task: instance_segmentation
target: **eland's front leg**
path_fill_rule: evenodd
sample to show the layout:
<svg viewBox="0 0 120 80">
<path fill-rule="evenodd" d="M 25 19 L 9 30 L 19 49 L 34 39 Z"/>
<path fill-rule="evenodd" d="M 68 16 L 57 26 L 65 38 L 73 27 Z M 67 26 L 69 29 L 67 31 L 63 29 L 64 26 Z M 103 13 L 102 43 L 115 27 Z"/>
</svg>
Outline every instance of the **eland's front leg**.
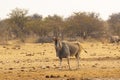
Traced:
<svg viewBox="0 0 120 80">
<path fill-rule="evenodd" d="M 62 58 L 60 58 L 59 69 L 62 69 Z"/>
</svg>

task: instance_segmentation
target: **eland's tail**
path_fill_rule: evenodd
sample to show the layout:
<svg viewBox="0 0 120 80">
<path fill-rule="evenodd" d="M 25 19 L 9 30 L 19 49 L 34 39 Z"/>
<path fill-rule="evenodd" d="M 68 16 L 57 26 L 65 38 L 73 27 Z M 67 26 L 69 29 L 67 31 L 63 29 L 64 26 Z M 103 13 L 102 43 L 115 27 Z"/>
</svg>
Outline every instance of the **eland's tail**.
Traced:
<svg viewBox="0 0 120 80">
<path fill-rule="evenodd" d="M 84 50 L 85 53 L 87 53 L 87 52 L 82 46 L 79 41 L 78 45 L 79 43 L 80 48 Z"/>
</svg>

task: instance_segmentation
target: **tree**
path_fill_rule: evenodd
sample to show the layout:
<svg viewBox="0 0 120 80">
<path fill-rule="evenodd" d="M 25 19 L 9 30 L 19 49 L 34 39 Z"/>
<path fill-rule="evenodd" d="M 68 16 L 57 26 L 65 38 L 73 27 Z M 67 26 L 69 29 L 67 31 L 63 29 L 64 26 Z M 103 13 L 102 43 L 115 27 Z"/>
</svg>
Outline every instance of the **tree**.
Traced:
<svg viewBox="0 0 120 80">
<path fill-rule="evenodd" d="M 10 26 L 7 19 L 5 20 L 0 21 L 0 42 L 3 42 L 5 45 L 10 38 L 11 40 L 11 35 L 12 37 Z"/>
<path fill-rule="evenodd" d="M 111 15 L 110 16 L 110 17 L 107 22 L 108 22 L 109 26 L 109 29 L 112 35 L 119 35 L 120 37 L 120 13 L 116 13 Z"/>
<path fill-rule="evenodd" d="M 28 10 L 17 8 L 16 8 L 13 10 L 12 11 L 9 15 L 10 19 L 10 23 L 14 25 L 12 27 L 12 31 L 13 31 L 15 36 L 19 38 L 23 41 L 23 39 L 25 36 L 24 35 L 26 34 L 25 29 L 25 24 L 27 20 L 27 17 L 26 16 L 28 12 Z"/>
<path fill-rule="evenodd" d="M 32 15 L 31 18 L 33 19 L 37 19 L 42 20 L 43 17 L 40 15 L 36 13 Z"/>
<path fill-rule="evenodd" d="M 77 13 L 75 13 L 71 16 L 66 19 L 67 27 L 66 26 L 67 33 L 71 33 L 68 35 L 79 36 L 85 38 L 89 36 L 94 37 L 99 37 L 103 30 L 104 30 L 103 21 L 99 19 L 99 18 L 98 14 L 93 13 L 79 12 Z"/>
<path fill-rule="evenodd" d="M 33 15 L 28 17 L 28 21 L 26 23 L 26 31 L 30 32 L 28 33 L 33 33 L 39 36 L 41 36 L 46 35 L 42 32 L 44 32 L 43 27 L 44 27 L 42 19 L 42 16 L 37 14 L 33 14 Z"/>
<path fill-rule="evenodd" d="M 63 24 L 64 24 L 63 19 L 63 18 L 57 15 L 51 16 L 50 15 L 44 19 L 45 26 L 43 27 L 47 29 L 48 29 L 49 32 L 47 33 L 51 33 L 52 31 L 53 36 L 57 36 L 55 37 L 60 36 L 62 36 Z"/>
</svg>

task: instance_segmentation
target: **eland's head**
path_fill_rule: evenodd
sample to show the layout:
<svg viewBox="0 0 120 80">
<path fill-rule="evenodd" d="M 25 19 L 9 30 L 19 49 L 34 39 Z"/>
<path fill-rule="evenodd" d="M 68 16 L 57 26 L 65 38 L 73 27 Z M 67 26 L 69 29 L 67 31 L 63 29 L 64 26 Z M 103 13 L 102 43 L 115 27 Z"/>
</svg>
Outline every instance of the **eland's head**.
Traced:
<svg viewBox="0 0 120 80">
<path fill-rule="evenodd" d="M 62 46 L 60 39 L 56 37 L 53 38 L 53 39 L 55 43 L 55 47 L 58 51 L 59 50 L 63 47 Z"/>
</svg>

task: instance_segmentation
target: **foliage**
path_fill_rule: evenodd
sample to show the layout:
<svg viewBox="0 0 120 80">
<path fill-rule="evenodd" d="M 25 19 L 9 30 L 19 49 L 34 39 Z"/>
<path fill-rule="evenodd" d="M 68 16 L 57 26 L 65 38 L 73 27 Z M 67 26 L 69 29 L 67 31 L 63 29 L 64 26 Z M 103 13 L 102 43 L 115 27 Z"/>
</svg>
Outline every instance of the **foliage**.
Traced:
<svg viewBox="0 0 120 80">
<path fill-rule="evenodd" d="M 6 44 L 8 39 L 11 39 L 12 34 L 11 36 L 11 30 L 9 25 L 7 19 L 6 20 L 0 21 L 0 45 L 2 41 L 2 44 Z"/>
<path fill-rule="evenodd" d="M 25 24 L 27 20 L 26 16 L 28 12 L 27 10 L 23 9 L 16 8 L 13 10 L 12 11 L 9 15 L 10 19 L 10 23 L 11 23 L 13 28 L 12 29 L 13 32 L 15 36 L 21 38 L 22 41 L 26 32 L 25 31 Z"/>
<path fill-rule="evenodd" d="M 70 35 L 76 36 L 74 35 L 80 36 L 84 38 L 89 37 L 87 36 L 95 37 L 96 34 L 99 38 L 104 29 L 103 22 L 99 19 L 97 14 L 93 13 L 77 12 L 79 13 L 74 13 L 74 15 L 73 15 L 69 17 L 68 17 L 66 21 L 68 25 L 67 30 L 69 34 L 70 31 Z"/>
<path fill-rule="evenodd" d="M 6 37 L 5 40 L 10 39 L 8 36 L 7 38 L 6 35 L 9 36 L 14 39 L 14 38 L 18 38 L 22 40 L 23 41 L 30 36 L 30 37 L 32 36 L 35 38 L 36 35 L 38 39 L 38 42 L 43 42 L 47 39 L 49 38 L 49 41 L 51 41 L 51 37 L 60 37 L 64 38 L 69 37 L 79 37 L 85 39 L 90 38 L 88 37 L 98 39 L 103 37 L 103 35 L 108 35 L 105 33 L 110 33 L 116 35 L 120 35 L 120 13 L 116 14 L 112 14 L 108 20 L 107 21 L 103 21 L 100 17 L 99 19 L 99 14 L 95 13 L 83 12 L 78 12 L 74 13 L 70 16 L 66 18 L 64 18 L 58 15 L 52 15 L 54 16 L 48 15 L 48 16 L 43 18 L 42 15 L 40 15 L 36 13 L 32 15 L 26 15 L 28 14 L 28 10 L 24 9 L 15 8 L 15 9 L 10 12 L 12 13 L 9 13 L 9 18 L 4 20 L 1 20 L 0 23 L 0 32 L 3 32 L 3 34 L 1 33 L 3 35 L 0 35 L 2 37 Z"/>
<path fill-rule="evenodd" d="M 108 20 L 109 25 L 109 29 L 111 32 L 111 34 L 115 35 L 119 35 L 120 37 L 120 13 L 118 13 L 110 15 L 110 18 Z"/>
</svg>

